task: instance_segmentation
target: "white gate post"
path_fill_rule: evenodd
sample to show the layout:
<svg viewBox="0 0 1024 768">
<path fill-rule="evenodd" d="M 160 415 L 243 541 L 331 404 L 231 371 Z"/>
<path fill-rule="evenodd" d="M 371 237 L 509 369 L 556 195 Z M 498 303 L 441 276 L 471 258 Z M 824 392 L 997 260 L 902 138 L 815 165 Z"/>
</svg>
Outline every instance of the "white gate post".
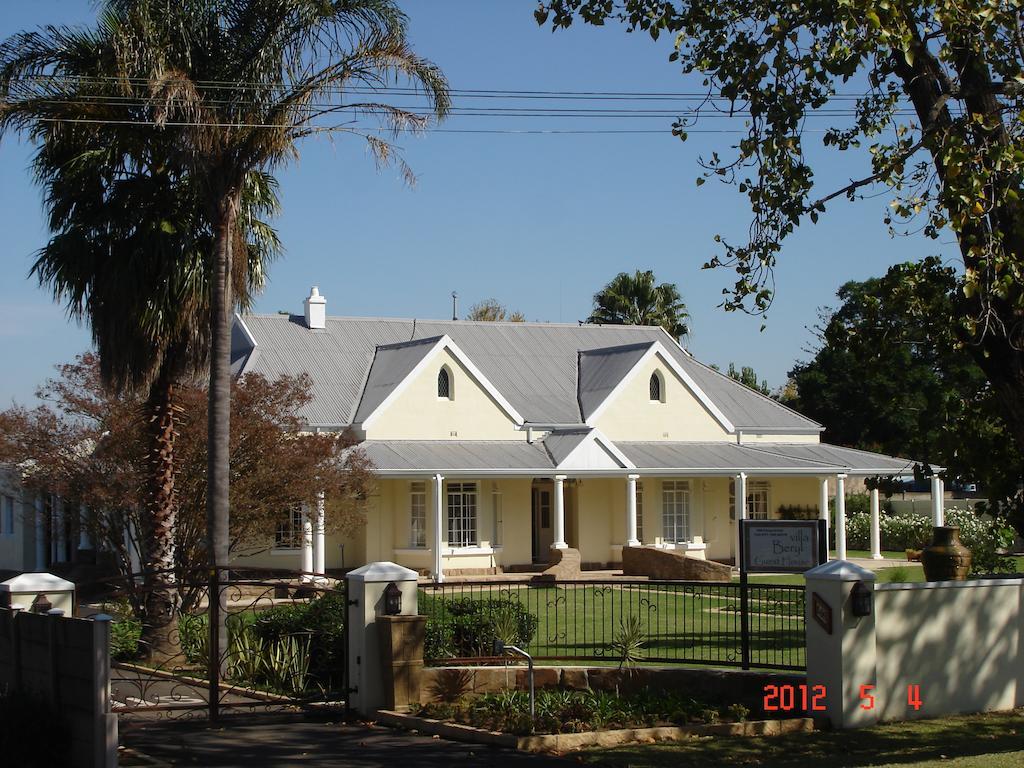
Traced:
<svg viewBox="0 0 1024 768">
<path fill-rule="evenodd" d="M 823 704 L 833 729 L 867 727 L 877 723 L 879 707 L 870 697 L 888 695 L 892 692 L 876 690 L 877 670 L 874 601 L 875 573 L 842 559 L 831 561 L 806 572 L 806 642 L 808 698 L 811 703 Z M 853 612 L 853 594 L 856 589 L 869 590 L 871 611 L 868 616 L 855 616 Z M 811 715 L 818 716 L 820 712 L 812 710 Z"/>
<path fill-rule="evenodd" d="M 363 715 L 374 714 L 385 702 L 384 673 L 378 636 L 377 618 L 384 613 L 384 592 L 389 583 L 395 583 L 401 594 L 401 615 L 418 615 L 418 577 L 416 572 L 391 562 L 374 562 L 346 574 L 348 609 L 348 657 L 346 661 L 348 672 L 350 708 Z"/>
</svg>

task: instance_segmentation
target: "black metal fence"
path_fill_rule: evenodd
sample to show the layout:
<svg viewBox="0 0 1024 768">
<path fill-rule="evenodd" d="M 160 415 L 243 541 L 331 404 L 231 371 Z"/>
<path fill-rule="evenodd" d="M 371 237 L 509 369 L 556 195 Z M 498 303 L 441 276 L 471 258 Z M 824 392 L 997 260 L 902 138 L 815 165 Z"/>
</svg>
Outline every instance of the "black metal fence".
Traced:
<svg viewBox="0 0 1024 768">
<path fill-rule="evenodd" d="M 799 585 L 748 584 L 748 632 L 745 638 L 741 630 L 741 585 L 728 583 L 628 580 L 600 581 L 581 580 L 564 582 L 464 582 L 421 585 L 420 613 L 428 616 L 426 654 L 429 664 L 463 663 L 491 658 L 495 639 L 518 645 L 539 660 L 577 661 L 615 663 L 681 663 L 743 667 L 746 654 L 750 667 L 795 670 L 805 669 L 805 588 Z"/>
</svg>

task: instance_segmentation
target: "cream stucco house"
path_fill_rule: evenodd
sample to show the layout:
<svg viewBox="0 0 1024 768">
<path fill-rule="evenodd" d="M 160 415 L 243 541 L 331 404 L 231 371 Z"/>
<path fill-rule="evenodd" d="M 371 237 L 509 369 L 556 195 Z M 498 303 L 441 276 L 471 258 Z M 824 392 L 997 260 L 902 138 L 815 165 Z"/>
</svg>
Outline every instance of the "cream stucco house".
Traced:
<svg viewBox="0 0 1024 768">
<path fill-rule="evenodd" d="M 747 498 L 738 515 L 773 519 L 785 505 L 827 510 L 830 477 L 841 495 L 845 476 L 907 474 L 912 461 L 820 443 L 820 425 L 698 362 L 661 328 L 645 327 L 327 317 L 325 298 L 314 287 L 301 315 L 249 315 L 235 319 L 232 358 L 236 374 L 309 374 L 314 398 L 301 413 L 310 430 L 355 429 L 377 470 L 379 488 L 370 502 L 365 529 L 345 541 L 322 535 L 316 511 L 288 516 L 282 523 L 281 546 L 245 563 L 319 572 L 387 559 L 436 576 L 526 569 L 548 562 L 552 548 L 578 548 L 585 564 L 606 568 L 620 562 L 622 548 L 642 544 L 678 549 L 717 560 L 733 560 L 737 536 L 735 497 Z"/>
</svg>

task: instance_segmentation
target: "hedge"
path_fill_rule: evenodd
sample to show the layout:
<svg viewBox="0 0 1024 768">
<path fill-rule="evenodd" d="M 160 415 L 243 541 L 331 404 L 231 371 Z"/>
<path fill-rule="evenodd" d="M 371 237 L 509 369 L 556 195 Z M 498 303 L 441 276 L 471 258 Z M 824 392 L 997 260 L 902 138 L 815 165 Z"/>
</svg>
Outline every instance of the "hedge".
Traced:
<svg viewBox="0 0 1024 768">
<path fill-rule="evenodd" d="M 519 603 L 505 599 L 455 599 L 437 598 L 420 591 L 420 613 L 427 616 L 424 656 L 429 660 L 448 658 L 470 658 L 492 655 L 495 639 L 522 647 L 530 643 L 537 631 L 538 619 Z"/>
</svg>

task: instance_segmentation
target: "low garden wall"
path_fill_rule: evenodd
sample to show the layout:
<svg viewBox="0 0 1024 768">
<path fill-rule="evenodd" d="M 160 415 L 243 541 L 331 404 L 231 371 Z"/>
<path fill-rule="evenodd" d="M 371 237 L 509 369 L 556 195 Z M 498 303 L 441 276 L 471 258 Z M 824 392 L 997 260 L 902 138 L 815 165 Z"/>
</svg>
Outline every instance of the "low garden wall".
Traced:
<svg viewBox="0 0 1024 768">
<path fill-rule="evenodd" d="M 31 751 L 16 755 L 6 752 L 3 756 L 9 765 L 49 764 L 91 768 L 112 768 L 117 765 L 118 732 L 116 715 L 111 714 L 109 686 L 109 616 L 98 620 L 29 613 L 0 607 L 0 691 L 5 699 L 5 720 L 0 726 L 12 734 L 18 749 Z"/>
<path fill-rule="evenodd" d="M 621 671 L 616 667 L 555 666 L 535 668 L 535 685 L 537 689 L 591 690 L 630 693 L 646 689 L 653 692 L 682 692 L 697 699 L 716 699 L 744 705 L 756 716 L 764 714 L 763 705 L 766 685 L 797 686 L 806 683 L 806 676 L 802 674 L 696 668 L 664 667 L 642 667 Z M 422 704 L 454 700 L 461 696 L 471 696 L 510 690 L 528 691 L 528 673 L 525 667 L 518 665 L 503 666 L 455 666 L 426 668 L 423 672 L 420 699 Z M 793 716 L 805 713 L 798 708 L 786 713 Z"/>
</svg>

